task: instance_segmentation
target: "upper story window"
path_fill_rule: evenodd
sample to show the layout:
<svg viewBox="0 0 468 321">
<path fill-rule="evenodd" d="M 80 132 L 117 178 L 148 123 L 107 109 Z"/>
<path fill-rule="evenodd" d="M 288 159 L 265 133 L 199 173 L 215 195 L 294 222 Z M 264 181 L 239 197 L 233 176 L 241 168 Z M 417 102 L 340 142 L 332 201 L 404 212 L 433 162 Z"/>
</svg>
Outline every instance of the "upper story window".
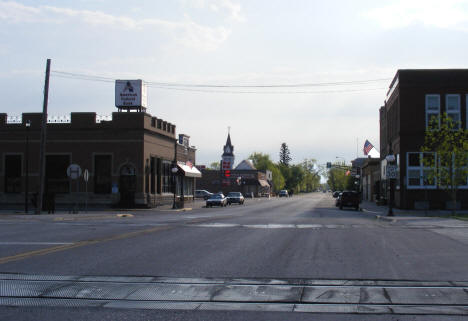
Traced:
<svg viewBox="0 0 468 321">
<path fill-rule="evenodd" d="M 460 127 L 461 120 L 460 105 L 460 95 L 458 94 L 449 94 L 447 95 L 446 96 L 446 108 L 447 116 L 452 119 L 454 125 L 454 129 L 459 129 Z"/>
<path fill-rule="evenodd" d="M 439 124 L 438 123 L 437 129 L 440 125 L 440 95 L 436 94 L 429 94 L 427 95 L 426 96 L 426 128 L 429 128 L 429 126 L 434 119 L 438 120 Z"/>
</svg>

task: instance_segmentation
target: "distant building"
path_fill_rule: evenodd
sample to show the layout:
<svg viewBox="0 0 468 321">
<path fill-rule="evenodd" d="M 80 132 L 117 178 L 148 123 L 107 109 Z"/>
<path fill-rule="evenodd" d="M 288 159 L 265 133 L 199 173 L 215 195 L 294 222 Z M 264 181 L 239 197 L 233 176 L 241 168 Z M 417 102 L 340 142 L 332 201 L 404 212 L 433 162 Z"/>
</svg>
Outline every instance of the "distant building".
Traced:
<svg viewBox="0 0 468 321">
<path fill-rule="evenodd" d="M 361 172 L 362 194 L 362 199 L 368 201 L 378 201 L 380 198 L 380 158 L 370 158 L 365 160 L 361 166 Z"/>
<path fill-rule="evenodd" d="M 385 180 L 387 163 L 385 159 L 391 149 L 396 158 L 398 173 L 395 191 L 395 205 L 400 208 L 415 209 L 436 208 L 443 209 L 449 207 L 449 196 L 445 191 L 438 187 L 437 182 L 432 182 L 427 179 L 427 170 L 424 166 L 422 159 L 431 155 L 421 153 L 421 148 L 424 143 L 425 131 L 432 116 L 438 117 L 445 112 L 455 120 L 460 120 L 462 128 L 467 128 L 468 122 L 468 69 L 422 70 L 398 70 L 390 86 L 384 105 L 380 109 L 380 135 L 382 188 L 383 196 L 388 199 L 388 187 Z M 460 188 L 458 196 L 462 208 L 468 208 L 468 176 Z"/>
<path fill-rule="evenodd" d="M 221 170 L 202 169 L 202 178 L 197 181 L 197 189 L 204 189 L 213 192 L 221 192 L 225 193 L 232 192 L 241 192 L 245 195 L 252 195 L 256 197 L 264 195 L 269 195 L 271 191 L 271 171 L 260 171 L 255 168 L 251 160 L 244 160 L 234 168 L 234 161 L 235 157 L 233 152 L 234 148 L 231 142 L 230 133 L 228 135 L 225 146 L 224 144 L 221 164 L 222 164 Z"/>
</svg>

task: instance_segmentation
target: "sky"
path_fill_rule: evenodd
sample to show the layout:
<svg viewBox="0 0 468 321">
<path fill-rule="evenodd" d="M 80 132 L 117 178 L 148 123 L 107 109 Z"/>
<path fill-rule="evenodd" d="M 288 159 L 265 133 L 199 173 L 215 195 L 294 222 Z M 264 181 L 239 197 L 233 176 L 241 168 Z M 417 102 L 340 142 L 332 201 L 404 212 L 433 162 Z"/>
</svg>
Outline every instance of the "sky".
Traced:
<svg viewBox="0 0 468 321">
<path fill-rule="evenodd" d="M 289 146 L 293 164 L 313 157 L 320 165 L 330 161 L 346 161 L 363 156 L 362 148 L 366 138 L 374 145 L 373 156 L 379 149 L 379 109 L 384 103 L 389 85 L 397 70 L 408 68 L 467 68 L 468 1 L 460 0 L 369 1 L 259 0 L 148 0 L 132 1 L 110 0 L 62 0 L 50 1 L 32 0 L 28 1 L 0 1 L 0 80 L 1 112 L 15 117 L 23 112 L 41 112 L 46 58 L 52 59 L 48 115 L 62 116 L 74 112 L 95 112 L 99 115 L 108 115 L 116 111 L 113 79 L 141 79 L 152 84 L 148 89 L 148 113 L 177 125 L 177 132 L 189 135 L 191 144 L 197 147 L 197 164 L 208 164 L 220 160 L 229 127 L 237 164 L 254 152 L 268 153 L 274 161 L 278 161 L 280 146 L 284 141 Z M 65 77 L 58 71 L 89 76 L 87 81 L 76 76 Z M 229 87 L 201 87 L 196 85 L 225 86 Z"/>
</svg>

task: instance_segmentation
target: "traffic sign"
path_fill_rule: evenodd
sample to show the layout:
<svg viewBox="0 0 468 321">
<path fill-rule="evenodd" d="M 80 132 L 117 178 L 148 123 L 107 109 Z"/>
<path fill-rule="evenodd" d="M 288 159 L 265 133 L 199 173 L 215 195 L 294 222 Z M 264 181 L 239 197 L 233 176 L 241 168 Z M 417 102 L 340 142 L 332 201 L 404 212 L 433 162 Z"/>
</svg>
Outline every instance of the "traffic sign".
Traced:
<svg viewBox="0 0 468 321">
<path fill-rule="evenodd" d="M 389 179 L 396 179 L 398 174 L 398 167 L 395 165 L 387 165 L 386 170 L 386 178 Z"/>
<path fill-rule="evenodd" d="M 82 171 L 79 165 L 75 164 L 72 164 L 68 166 L 67 171 L 67 176 L 72 179 L 76 179 L 80 177 L 82 173 Z"/>
</svg>

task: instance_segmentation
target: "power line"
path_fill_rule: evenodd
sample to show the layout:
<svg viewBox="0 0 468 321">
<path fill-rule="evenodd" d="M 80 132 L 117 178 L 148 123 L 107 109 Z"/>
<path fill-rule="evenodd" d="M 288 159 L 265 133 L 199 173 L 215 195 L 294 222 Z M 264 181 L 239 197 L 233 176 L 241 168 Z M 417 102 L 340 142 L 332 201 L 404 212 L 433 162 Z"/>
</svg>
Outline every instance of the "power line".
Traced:
<svg viewBox="0 0 468 321">
<path fill-rule="evenodd" d="M 194 92 L 215 93 L 250 94 L 310 94 L 333 93 L 358 92 L 364 91 L 381 90 L 386 89 L 386 87 L 372 88 L 350 89 L 311 91 L 261 91 L 239 90 L 218 90 L 221 89 L 231 89 L 254 88 L 258 89 L 287 88 L 318 87 L 325 87 L 351 85 L 365 85 L 383 81 L 391 80 L 391 78 L 382 78 L 378 79 L 332 82 L 324 83 L 290 84 L 251 85 L 221 85 L 199 84 L 165 83 L 167 82 L 145 82 L 147 87 L 159 89 Z M 108 77 L 53 70 L 52 74 L 57 77 L 68 79 L 114 83 L 116 79 Z"/>
</svg>

